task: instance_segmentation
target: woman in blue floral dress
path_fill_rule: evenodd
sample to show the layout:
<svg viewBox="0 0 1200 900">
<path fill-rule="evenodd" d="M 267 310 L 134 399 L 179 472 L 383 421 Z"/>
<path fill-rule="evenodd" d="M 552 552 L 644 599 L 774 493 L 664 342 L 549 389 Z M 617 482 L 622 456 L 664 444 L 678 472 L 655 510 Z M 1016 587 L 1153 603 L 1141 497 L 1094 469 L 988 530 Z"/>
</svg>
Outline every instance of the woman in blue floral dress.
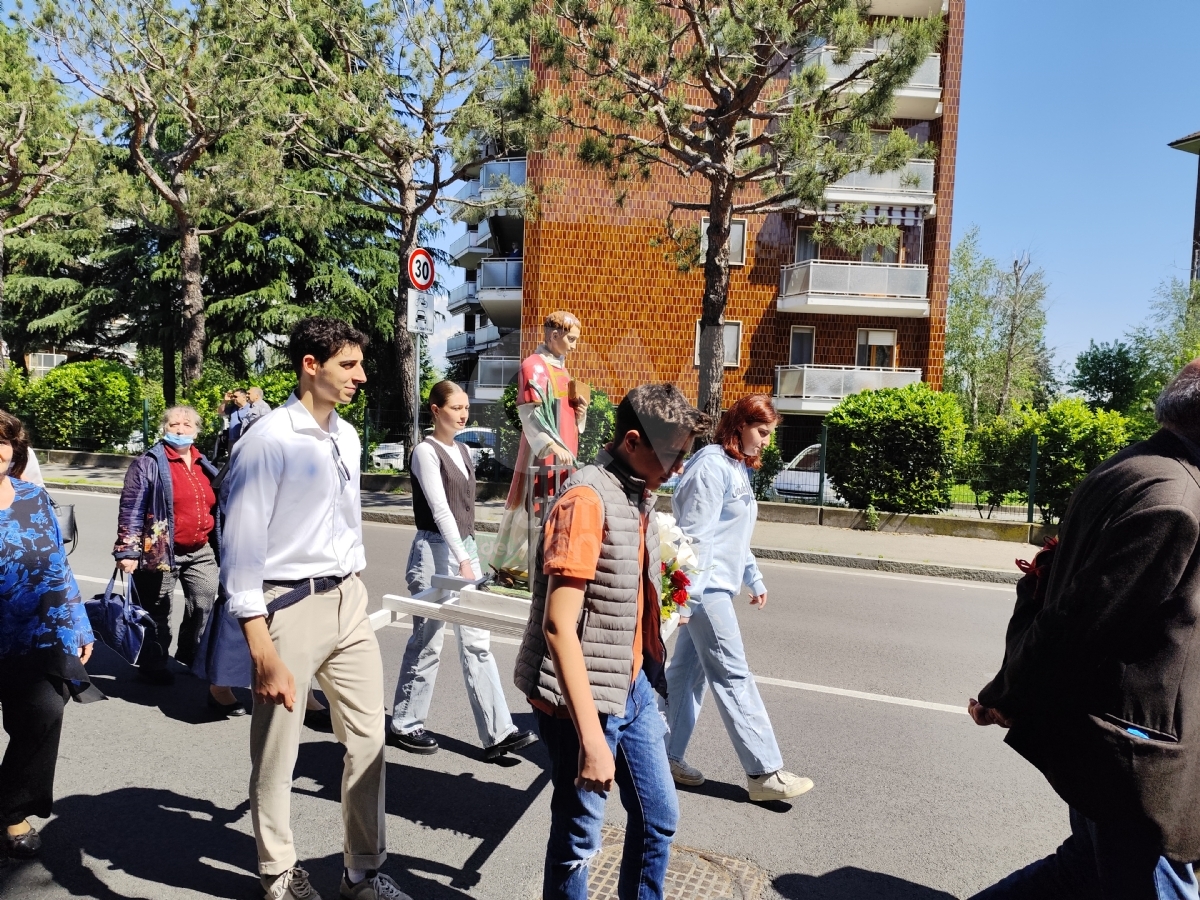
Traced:
<svg viewBox="0 0 1200 900">
<path fill-rule="evenodd" d="M 7 856 L 22 858 L 37 856 L 42 842 L 27 816 L 49 817 L 64 705 L 70 696 L 85 700 L 91 686 L 84 665 L 90 656 L 94 639 L 76 582 L 68 565 L 56 517 L 48 495 L 41 487 L 18 479 L 27 462 L 28 444 L 21 421 L 0 409 L 0 702 L 3 708 L 3 727 L 10 737 L 0 768 L 0 841 Z"/>
</svg>

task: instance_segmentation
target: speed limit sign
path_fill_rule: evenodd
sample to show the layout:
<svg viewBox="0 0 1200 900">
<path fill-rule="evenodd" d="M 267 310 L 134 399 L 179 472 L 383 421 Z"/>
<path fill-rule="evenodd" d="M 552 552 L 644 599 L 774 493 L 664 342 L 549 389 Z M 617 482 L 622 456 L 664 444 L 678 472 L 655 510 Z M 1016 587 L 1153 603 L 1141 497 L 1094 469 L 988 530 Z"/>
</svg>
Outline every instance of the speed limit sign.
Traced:
<svg viewBox="0 0 1200 900">
<path fill-rule="evenodd" d="M 431 254 L 423 248 L 416 248 L 410 252 L 407 263 L 407 273 L 410 284 L 418 291 L 426 291 L 434 284 L 434 263 Z"/>
</svg>

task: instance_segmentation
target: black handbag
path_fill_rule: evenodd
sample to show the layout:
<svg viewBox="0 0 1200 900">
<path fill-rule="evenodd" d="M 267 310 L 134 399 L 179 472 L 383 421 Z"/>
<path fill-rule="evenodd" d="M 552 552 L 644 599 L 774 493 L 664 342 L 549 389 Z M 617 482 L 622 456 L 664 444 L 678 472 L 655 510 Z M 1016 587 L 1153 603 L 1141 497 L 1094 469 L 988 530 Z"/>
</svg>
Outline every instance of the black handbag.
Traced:
<svg viewBox="0 0 1200 900">
<path fill-rule="evenodd" d="M 79 536 L 74 504 L 59 504 L 52 499 L 51 504 L 56 514 L 63 543 L 66 548 L 68 544 L 68 556 L 77 548 Z"/>
</svg>

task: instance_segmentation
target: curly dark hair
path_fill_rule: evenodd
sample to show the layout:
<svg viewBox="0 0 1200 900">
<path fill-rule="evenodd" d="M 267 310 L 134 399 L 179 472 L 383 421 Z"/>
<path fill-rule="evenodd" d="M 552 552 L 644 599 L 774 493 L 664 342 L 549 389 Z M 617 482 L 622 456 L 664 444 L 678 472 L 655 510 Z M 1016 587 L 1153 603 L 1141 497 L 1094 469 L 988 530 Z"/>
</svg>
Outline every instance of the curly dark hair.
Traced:
<svg viewBox="0 0 1200 900">
<path fill-rule="evenodd" d="M 8 474 L 17 478 L 21 478 L 28 463 L 29 453 L 29 443 L 27 433 L 20 419 L 4 410 L 0 410 L 0 442 L 7 442 L 12 446 L 13 454 Z"/>
<path fill-rule="evenodd" d="M 294 369 L 299 376 L 304 357 L 311 355 L 322 365 L 348 345 L 356 345 L 365 351 L 371 342 L 368 336 L 348 323 L 337 319 L 326 317 L 312 317 L 299 320 L 293 327 L 289 335 L 288 355 Z"/>
<path fill-rule="evenodd" d="M 693 406 L 675 384 L 656 383 L 639 386 L 628 392 L 617 407 L 612 442 L 619 445 L 629 431 L 637 431 L 653 445 L 664 446 L 681 432 L 691 436 L 707 435 L 712 427 L 711 417 Z"/>
</svg>

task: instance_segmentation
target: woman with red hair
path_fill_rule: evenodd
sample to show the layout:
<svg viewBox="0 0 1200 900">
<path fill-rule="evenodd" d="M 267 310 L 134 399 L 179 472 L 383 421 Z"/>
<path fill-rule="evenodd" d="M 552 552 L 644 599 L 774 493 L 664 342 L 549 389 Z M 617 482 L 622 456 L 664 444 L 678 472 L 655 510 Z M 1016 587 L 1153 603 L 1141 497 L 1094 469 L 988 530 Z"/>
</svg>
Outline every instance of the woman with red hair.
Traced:
<svg viewBox="0 0 1200 900">
<path fill-rule="evenodd" d="M 681 609 L 681 627 L 667 673 L 667 747 L 673 779 L 683 785 L 702 785 L 704 774 L 683 761 L 707 687 L 711 686 L 723 722 L 745 771 L 750 800 L 760 802 L 793 798 L 813 788 L 812 780 L 784 771 L 781 754 L 769 719 L 747 661 L 733 602 L 744 586 L 750 590 L 750 605 L 762 609 L 768 594 L 749 544 L 758 513 L 749 473 L 761 466 L 761 452 L 770 442 L 780 418 L 766 395 L 750 395 L 736 402 L 720 419 L 714 442 L 689 459 L 672 499 L 678 527 L 691 539 L 700 560 L 699 571 L 689 588 L 689 600 Z"/>
</svg>

